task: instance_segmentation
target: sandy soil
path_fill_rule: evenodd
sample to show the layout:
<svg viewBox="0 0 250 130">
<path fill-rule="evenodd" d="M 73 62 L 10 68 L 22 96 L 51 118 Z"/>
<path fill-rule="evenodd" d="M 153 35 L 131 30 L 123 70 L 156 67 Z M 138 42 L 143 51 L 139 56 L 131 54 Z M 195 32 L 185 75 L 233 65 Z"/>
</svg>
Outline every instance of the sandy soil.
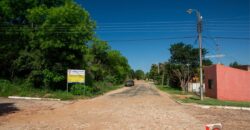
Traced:
<svg viewBox="0 0 250 130">
<path fill-rule="evenodd" d="M 153 129 L 158 130 L 164 129 L 165 130 L 203 130 L 205 124 L 221 122 L 224 126 L 224 128 L 231 129 L 245 129 L 250 128 L 249 121 L 250 123 L 250 112 L 246 111 L 215 109 L 204 109 L 196 107 L 180 105 L 171 100 L 167 94 L 159 91 L 153 85 L 141 81 L 137 81 L 135 86 L 131 87 L 125 87 L 121 89 L 113 91 L 102 96 L 95 98 L 86 100 L 70 101 L 66 102 L 62 101 L 45 101 L 23 100 L 13 100 L 0 98 L 0 129 L 67 129 L 106 130 L 115 130 L 119 129 L 124 130 L 138 130 L 136 129 L 151 130 Z"/>
</svg>

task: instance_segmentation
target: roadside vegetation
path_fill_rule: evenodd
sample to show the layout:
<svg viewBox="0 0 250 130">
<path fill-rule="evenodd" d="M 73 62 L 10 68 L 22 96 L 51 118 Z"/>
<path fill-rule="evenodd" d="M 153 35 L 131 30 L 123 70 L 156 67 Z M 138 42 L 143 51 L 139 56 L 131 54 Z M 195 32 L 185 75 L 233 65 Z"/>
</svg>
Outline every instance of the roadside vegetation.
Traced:
<svg viewBox="0 0 250 130">
<path fill-rule="evenodd" d="M 176 43 L 171 45 L 169 49 L 171 55 L 169 60 L 165 62 L 157 64 L 152 64 L 151 68 L 149 73 L 146 74 L 147 78 L 147 79 L 155 81 L 154 82 L 158 88 L 159 89 L 166 92 L 170 94 L 173 99 L 180 101 L 184 103 L 193 103 L 207 105 L 229 106 L 233 106 L 250 107 L 250 102 L 223 101 L 211 98 L 205 97 L 203 101 L 194 93 L 191 93 L 187 91 L 187 87 L 189 82 L 199 82 L 199 50 L 198 48 L 194 48 L 191 44 L 185 44 L 181 42 L 180 43 Z M 207 66 L 212 64 L 212 62 L 208 59 L 203 58 L 203 66 Z M 234 62 L 229 65 L 236 68 L 239 64 L 237 62 Z M 204 47 L 202 51 L 204 57 L 208 52 Z M 169 86 L 177 86 L 175 87 L 167 87 Z"/>
<path fill-rule="evenodd" d="M 183 103 L 194 103 L 204 105 L 221 106 L 228 106 L 245 107 L 250 107 L 250 102 L 231 101 L 224 101 L 211 98 L 207 97 L 204 97 L 204 100 L 200 100 L 200 97 L 193 93 L 189 93 L 181 91 L 181 89 L 167 86 L 157 85 L 157 88 L 161 90 L 162 91 L 167 92 L 174 100 L 179 101 Z"/>
<path fill-rule="evenodd" d="M 196 48 L 191 45 L 192 44 L 188 44 L 181 42 L 177 43 L 175 43 L 171 45 L 169 49 L 170 53 L 170 58 L 168 61 L 157 64 L 152 64 L 150 71 L 147 75 L 146 73 L 148 79 L 152 79 L 155 83 L 159 85 L 176 86 L 183 91 L 185 91 L 188 89 L 186 88 L 188 81 L 193 80 L 192 77 L 199 77 L 199 48 Z M 208 59 L 203 58 L 203 66 L 207 66 L 212 64 L 212 61 Z M 202 51 L 204 57 L 208 52 L 204 47 Z M 199 79 L 194 79 L 197 80 Z"/>
<path fill-rule="evenodd" d="M 78 84 L 76 84 L 72 86 L 70 91 L 68 92 L 64 90 L 55 90 L 38 88 L 34 88 L 29 82 L 25 82 L 13 83 L 7 80 L 0 80 L 0 85 L 1 87 L 0 92 L 0 96 L 3 97 L 14 96 L 19 95 L 17 96 L 32 97 L 50 98 L 54 98 L 64 100 L 81 99 L 93 97 L 104 94 L 105 93 L 122 87 L 122 85 L 114 85 L 108 84 L 104 82 L 100 83 L 96 83 L 97 87 L 89 87 L 84 85 Z M 92 89 L 95 88 L 97 89 Z"/>
<path fill-rule="evenodd" d="M 72 0 L 59 0 L 55 1 L 47 0 L 40 1 L 34 0 L 23 1 L 5 0 L 1 0 L 0 3 L 0 60 L 0 96 L 9 96 L 11 95 L 49 97 L 67 99 L 84 96 L 91 97 L 115 89 L 127 79 L 131 77 L 131 69 L 126 58 L 118 51 L 111 48 L 108 43 L 100 39 L 95 35 L 96 23 L 85 9 Z M 85 85 L 77 85 L 71 84 L 69 90 L 70 93 L 66 93 L 66 79 L 67 69 L 83 69 L 86 73 Z"/>
<path fill-rule="evenodd" d="M 47 89 L 38 88 L 34 88 L 30 83 L 25 82 L 21 82 L 13 83 L 7 80 L 0 80 L 0 84 L 1 88 L 0 91 L 0 95 L 1 97 L 16 96 L 25 96 L 34 97 L 51 98 L 55 98 L 64 100 L 68 100 L 73 99 L 78 97 L 75 96 L 71 93 L 67 93 L 66 91 L 58 90 L 54 91 Z"/>
</svg>

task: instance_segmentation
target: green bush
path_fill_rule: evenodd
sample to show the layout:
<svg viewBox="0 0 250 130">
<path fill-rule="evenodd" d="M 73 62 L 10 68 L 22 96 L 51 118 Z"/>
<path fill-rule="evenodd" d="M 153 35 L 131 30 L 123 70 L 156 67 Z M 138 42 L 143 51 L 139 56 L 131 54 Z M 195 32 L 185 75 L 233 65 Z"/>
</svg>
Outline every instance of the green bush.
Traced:
<svg viewBox="0 0 250 130">
<path fill-rule="evenodd" d="M 92 96 L 93 94 L 93 88 L 85 85 L 79 84 L 75 84 L 71 87 L 70 92 L 74 95 L 79 95 Z"/>
<path fill-rule="evenodd" d="M 84 87 L 86 86 L 80 84 L 76 84 L 74 85 L 70 88 L 70 92 L 75 95 L 83 95 L 84 91 Z"/>
<path fill-rule="evenodd" d="M 111 83 L 118 83 L 118 81 L 117 77 L 109 75 L 108 75 L 104 78 L 104 82 Z"/>
<path fill-rule="evenodd" d="M 15 86 L 11 84 L 8 80 L 0 80 L 0 96 L 7 96 L 12 93 L 17 93 L 15 92 L 17 88 L 14 88 Z"/>
<path fill-rule="evenodd" d="M 45 92 L 45 90 L 42 90 L 33 88 L 29 82 L 21 81 L 14 83 L 7 80 L 0 80 L 0 96 L 4 96 L 5 97 L 14 95 L 25 96 L 40 96 L 44 94 Z"/>
<path fill-rule="evenodd" d="M 98 82 L 94 84 L 95 92 L 98 92 L 95 94 L 102 94 L 112 90 L 114 90 L 121 87 L 122 86 L 116 85 L 111 84 L 113 83 L 102 82 Z"/>
<path fill-rule="evenodd" d="M 38 88 L 34 88 L 31 83 L 27 81 L 21 80 L 14 82 L 13 82 L 6 80 L 0 79 L 0 96 L 4 97 L 11 96 L 27 96 L 34 97 L 53 98 L 58 98 L 63 100 L 67 100 L 79 98 L 91 97 L 99 95 L 107 92 L 121 87 L 121 86 L 111 84 L 113 83 L 105 82 L 98 82 L 94 83 L 93 87 L 88 86 L 80 84 L 75 84 L 70 87 L 70 92 L 68 93 L 65 91 L 59 90 L 55 90 Z"/>
</svg>

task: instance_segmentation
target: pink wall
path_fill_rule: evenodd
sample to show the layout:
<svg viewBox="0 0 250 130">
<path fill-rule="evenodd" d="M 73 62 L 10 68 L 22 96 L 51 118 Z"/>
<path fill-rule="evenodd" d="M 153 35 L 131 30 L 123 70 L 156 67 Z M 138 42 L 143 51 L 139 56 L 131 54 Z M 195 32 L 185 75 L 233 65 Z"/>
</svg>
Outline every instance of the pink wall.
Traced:
<svg viewBox="0 0 250 130">
<path fill-rule="evenodd" d="M 210 97 L 217 98 L 222 100 L 226 100 L 245 101 L 250 101 L 250 72 L 221 65 L 212 65 L 214 66 L 206 67 L 205 69 L 205 73 L 206 93 L 207 91 L 206 95 Z M 208 80 L 209 78 L 214 79 L 214 89 L 209 89 L 207 85 L 208 85 Z"/>
</svg>

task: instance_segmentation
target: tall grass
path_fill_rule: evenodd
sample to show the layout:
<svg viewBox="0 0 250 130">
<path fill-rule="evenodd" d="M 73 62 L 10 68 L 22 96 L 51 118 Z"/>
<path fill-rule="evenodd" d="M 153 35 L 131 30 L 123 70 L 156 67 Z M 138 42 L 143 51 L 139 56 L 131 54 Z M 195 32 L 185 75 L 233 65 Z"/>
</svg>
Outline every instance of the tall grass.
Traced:
<svg viewBox="0 0 250 130">
<path fill-rule="evenodd" d="M 245 107 L 250 107 L 250 102 L 234 101 L 227 101 L 219 100 L 207 97 L 204 98 L 204 100 L 199 100 L 201 99 L 197 96 L 195 95 L 193 96 L 188 98 L 182 99 L 181 100 L 182 102 L 187 103 L 195 103 L 205 105 L 209 105 L 224 106 L 230 106 Z"/>
<path fill-rule="evenodd" d="M 20 82 L 14 83 L 7 80 L 4 80 L 0 79 L 0 96 L 2 97 L 15 96 L 28 96 L 33 97 L 52 98 L 58 98 L 62 100 L 67 100 L 83 98 L 92 97 L 103 94 L 112 90 L 117 89 L 121 87 L 121 85 L 115 85 L 108 83 L 102 82 L 98 82 L 93 85 L 95 86 L 76 85 L 72 85 L 73 89 L 69 89 L 71 90 L 68 92 L 60 90 L 56 90 L 42 89 L 34 88 L 30 83 L 26 82 Z"/>
</svg>

